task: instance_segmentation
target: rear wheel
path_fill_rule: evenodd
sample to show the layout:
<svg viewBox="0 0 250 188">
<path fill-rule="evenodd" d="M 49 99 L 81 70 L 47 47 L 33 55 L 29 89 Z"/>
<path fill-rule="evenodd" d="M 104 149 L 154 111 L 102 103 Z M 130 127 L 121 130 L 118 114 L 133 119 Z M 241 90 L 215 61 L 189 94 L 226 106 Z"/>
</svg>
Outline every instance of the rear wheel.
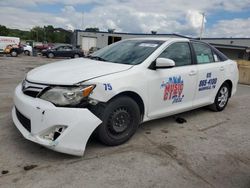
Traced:
<svg viewBox="0 0 250 188">
<path fill-rule="evenodd" d="M 25 50 L 24 53 L 25 55 L 30 56 L 30 52 L 27 50 Z"/>
<path fill-rule="evenodd" d="M 102 115 L 102 124 L 98 127 L 97 132 L 98 137 L 101 142 L 107 145 L 113 146 L 122 144 L 123 143 L 129 140 L 131 136 L 135 133 L 138 127 L 140 119 L 140 111 L 138 106 L 136 102 L 132 99 L 128 97 L 124 96 L 123 97 L 119 97 L 111 101 L 106 107 Z"/>
<path fill-rule="evenodd" d="M 215 111 L 220 111 L 224 110 L 224 109 L 227 105 L 229 98 L 231 90 L 230 86 L 226 83 L 224 83 L 220 88 L 215 98 L 214 102 L 215 103 L 211 105 L 210 108 Z"/>
<path fill-rule="evenodd" d="M 79 54 L 74 54 L 74 58 L 79 58 L 80 57 Z"/>
</svg>

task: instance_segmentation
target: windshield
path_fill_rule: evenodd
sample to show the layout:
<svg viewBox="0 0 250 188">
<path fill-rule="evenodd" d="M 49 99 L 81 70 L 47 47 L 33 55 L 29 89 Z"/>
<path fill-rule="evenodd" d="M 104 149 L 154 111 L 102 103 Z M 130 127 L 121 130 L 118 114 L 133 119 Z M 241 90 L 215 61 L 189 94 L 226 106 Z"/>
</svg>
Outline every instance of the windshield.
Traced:
<svg viewBox="0 0 250 188">
<path fill-rule="evenodd" d="M 106 61 L 114 63 L 127 64 L 134 65 L 142 63 L 145 59 L 155 51 L 160 45 L 164 43 L 164 41 L 154 40 L 125 40 L 127 41 L 123 41 L 116 43 L 115 43 L 102 49 L 97 51 L 89 56 L 91 58 L 102 61 Z"/>
</svg>

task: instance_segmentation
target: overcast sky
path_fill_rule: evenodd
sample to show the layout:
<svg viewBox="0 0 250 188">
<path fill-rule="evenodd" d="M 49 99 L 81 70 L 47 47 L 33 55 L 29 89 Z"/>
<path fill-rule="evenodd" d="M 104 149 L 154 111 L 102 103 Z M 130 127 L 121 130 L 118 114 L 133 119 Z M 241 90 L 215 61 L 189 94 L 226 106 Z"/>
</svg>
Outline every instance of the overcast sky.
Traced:
<svg viewBox="0 0 250 188">
<path fill-rule="evenodd" d="M 250 37 L 250 0 L 140 0 L 63 0 L 0 0 L 0 24 L 12 28 L 16 28 L 28 30 L 34 26 L 38 26 L 51 25 L 68 29 L 83 29 L 87 27 L 97 27 L 104 31 L 110 28 L 114 29 L 118 32 L 150 33 L 153 29 L 159 33 L 175 33 L 197 37 L 199 35 L 202 18 L 201 12 L 205 12 L 205 37 Z"/>
</svg>

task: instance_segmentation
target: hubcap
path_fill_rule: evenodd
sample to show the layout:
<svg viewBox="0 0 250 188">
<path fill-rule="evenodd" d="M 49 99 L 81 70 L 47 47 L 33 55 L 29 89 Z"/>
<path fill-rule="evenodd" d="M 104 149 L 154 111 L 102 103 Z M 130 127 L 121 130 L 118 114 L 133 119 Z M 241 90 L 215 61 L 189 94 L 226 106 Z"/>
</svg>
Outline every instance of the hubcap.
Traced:
<svg viewBox="0 0 250 188">
<path fill-rule="evenodd" d="M 223 108 L 226 104 L 228 100 L 228 96 L 229 92 L 228 94 L 228 88 L 226 87 L 222 87 L 219 93 L 218 99 L 219 107 Z"/>
<path fill-rule="evenodd" d="M 12 54 L 12 56 L 16 56 L 17 54 L 17 52 L 13 51 Z"/>
<path fill-rule="evenodd" d="M 108 127 L 111 133 L 116 134 L 120 134 L 124 132 L 128 129 L 130 124 L 131 124 L 131 116 L 126 108 L 118 108 L 112 113 L 109 119 L 109 125 Z"/>
</svg>

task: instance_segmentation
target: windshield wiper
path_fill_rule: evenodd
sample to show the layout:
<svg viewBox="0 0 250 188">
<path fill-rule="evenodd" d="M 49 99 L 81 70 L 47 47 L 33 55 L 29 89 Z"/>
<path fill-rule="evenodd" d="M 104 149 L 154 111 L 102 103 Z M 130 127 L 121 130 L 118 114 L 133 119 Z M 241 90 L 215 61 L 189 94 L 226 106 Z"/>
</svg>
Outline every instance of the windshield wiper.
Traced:
<svg viewBox="0 0 250 188">
<path fill-rule="evenodd" d="M 108 61 L 98 56 L 87 56 L 88 58 L 100 61 Z"/>
</svg>

